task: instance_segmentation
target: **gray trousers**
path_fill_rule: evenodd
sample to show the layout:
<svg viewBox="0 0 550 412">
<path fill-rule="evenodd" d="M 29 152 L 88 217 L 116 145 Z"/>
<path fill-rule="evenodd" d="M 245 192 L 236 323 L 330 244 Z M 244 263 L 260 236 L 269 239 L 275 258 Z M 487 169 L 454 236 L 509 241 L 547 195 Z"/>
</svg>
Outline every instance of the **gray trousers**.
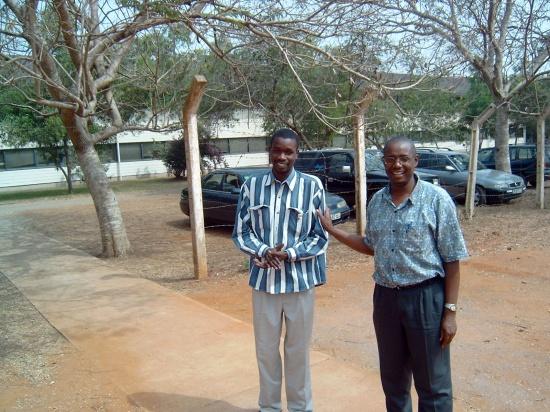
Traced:
<svg viewBox="0 0 550 412">
<path fill-rule="evenodd" d="M 312 332 L 313 322 L 315 293 L 313 288 L 303 292 L 279 294 L 270 294 L 253 290 L 252 295 L 254 328 L 256 352 L 260 382 L 259 406 L 261 412 L 281 412 L 282 363 L 279 349 L 283 320 L 285 325 L 284 348 L 284 365 L 285 385 L 288 410 L 292 412 L 313 411 L 310 371 L 309 350 Z"/>
<path fill-rule="evenodd" d="M 411 377 L 413 376 L 419 399 L 418 412 L 451 412 L 453 407 L 452 398 L 452 390 L 449 345 L 443 350 L 440 345 L 440 328 L 444 307 L 444 280 L 439 277 L 413 288 L 391 289 L 376 285 L 373 300 L 373 318 L 378 346 L 382 386 L 385 394 L 387 412 L 412 412 L 410 391 L 411 387 Z"/>
</svg>

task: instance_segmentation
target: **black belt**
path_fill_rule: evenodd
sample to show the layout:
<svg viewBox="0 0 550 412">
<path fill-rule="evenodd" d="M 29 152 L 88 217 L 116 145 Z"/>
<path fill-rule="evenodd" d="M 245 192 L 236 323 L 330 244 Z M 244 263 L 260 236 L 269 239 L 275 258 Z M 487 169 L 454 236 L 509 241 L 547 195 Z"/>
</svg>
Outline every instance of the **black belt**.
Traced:
<svg viewBox="0 0 550 412">
<path fill-rule="evenodd" d="M 427 286 L 438 281 L 442 280 L 442 278 L 438 275 L 436 276 L 421 282 L 414 284 L 406 285 L 402 285 L 388 286 L 377 284 L 380 286 L 388 289 L 401 290 L 406 289 L 410 289 Z"/>
</svg>

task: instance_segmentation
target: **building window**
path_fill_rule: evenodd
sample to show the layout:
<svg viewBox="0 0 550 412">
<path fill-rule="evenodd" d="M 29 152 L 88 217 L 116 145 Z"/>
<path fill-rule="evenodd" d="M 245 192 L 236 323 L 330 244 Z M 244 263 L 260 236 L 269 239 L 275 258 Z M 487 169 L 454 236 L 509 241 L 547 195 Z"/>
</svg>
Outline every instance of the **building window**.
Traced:
<svg viewBox="0 0 550 412">
<path fill-rule="evenodd" d="M 116 152 L 116 146 L 115 144 L 107 143 L 100 143 L 102 144 L 97 144 L 95 147 L 99 157 L 102 163 L 116 162 L 117 161 Z"/>
<path fill-rule="evenodd" d="M 248 143 L 249 153 L 263 153 L 267 151 L 267 145 L 268 145 L 266 137 L 252 137 L 248 139 Z"/>
<path fill-rule="evenodd" d="M 214 143 L 216 147 L 218 147 L 225 155 L 225 153 L 229 153 L 229 139 L 215 139 L 215 140 L 210 141 Z"/>
<path fill-rule="evenodd" d="M 39 166 L 55 166 L 55 162 L 50 155 L 46 152 L 42 150 L 36 150 L 36 165 Z M 57 149 L 60 150 L 62 149 Z"/>
<path fill-rule="evenodd" d="M 229 140 L 229 153 L 234 154 L 239 154 L 248 153 L 248 139 L 246 138 L 232 138 L 227 140 Z"/>
<path fill-rule="evenodd" d="M 150 160 L 154 158 L 154 150 L 155 148 L 154 143 L 150 142 L 152 143 L 142 143 L 141 146 L 141 158 Z"/>
<path fill-rule="evenodd" d="M 120 161 L 124 162 L 127 161 L 132 161 L 141 160 L 141 143 L 126 143 L 119 145 L 120 149 Z"/>
<path fill-rule="evenodd" d="M 146 143 L 127 143 L 119 144 L 120 154 L 120 161 L 123 162 L 129 161 L 150 160 L 155 159 L 155 155 L 160 150 L 165 146 L 165 142 L 148 142 Z M 115 159 L 116 161 L 116 154 Z"/>
<path fill-rule="evenodd" d="M 259 137 L 239 138 L 218 138 L 211 141 L 225 154 L 234 154 L 257 153 L 264 153 L 268 151 L 269 138 L 264 136 Z"/>
<path fill-rule="evenodd" d="M 15 150 L 5 151 L 4 154 L 5 168 L 11 169 L 12 168 L 22 168 L 35 167 L 34 149 L 23 149 L 21 150 Z"/>
<path fill-rule="evenodd" d="M 5 167 L 4 155 L 4 151 L 0 151 L 0 169 L 5 169 L 6 165 Z"/>
</svg>

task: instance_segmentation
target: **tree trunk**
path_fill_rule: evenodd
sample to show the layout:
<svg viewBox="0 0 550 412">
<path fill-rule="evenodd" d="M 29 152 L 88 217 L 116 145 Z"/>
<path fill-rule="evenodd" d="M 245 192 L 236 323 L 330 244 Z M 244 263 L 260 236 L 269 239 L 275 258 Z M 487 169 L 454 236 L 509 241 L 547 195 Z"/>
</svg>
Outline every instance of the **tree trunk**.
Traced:
<svg viewBox="0 0 550 412">
<path fill-rule="evenodd" d="M 115 195 L 109 184 L 109 180 L 93 144 L 92 139 L 86 127 L 86 120 L 79 116 L 71 110 L 60 109 L 61 118 L 73 145 L 88 188 L 93 199 L 101 236 L 102 257 L 118 257 L 126 255 L 130 250 L 130 244 Z"/>
<path fill-rule="evenodd" d="M 89 189 L 93 199 L 101 234 L 102 256 L 107 257 L 118 257 L 126 255 L 130 251 L 130 246 L 118 204 L 114 193 L 109 184 L 109 180 L 97 153 L 93 145 L 89 144 L 86 144 L 75 147 L 76 154 Z"/>
<path fill-rule="evenodd" d="M 509 114 L 509 103 L 503 103 L 497 103 L 495 126 L 495 168 L 502 171 L 511 172 L 509 153 L 509 128 L 508 124 Z"/>
</svg>

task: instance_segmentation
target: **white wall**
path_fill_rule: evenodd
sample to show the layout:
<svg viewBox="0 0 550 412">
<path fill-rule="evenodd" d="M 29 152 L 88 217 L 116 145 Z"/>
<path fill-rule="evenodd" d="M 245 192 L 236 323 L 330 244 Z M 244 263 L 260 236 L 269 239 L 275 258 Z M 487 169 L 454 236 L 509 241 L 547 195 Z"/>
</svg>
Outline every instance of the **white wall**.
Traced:
<svg viewBox="0 0 550 412">
<path fill-rule="evenodd" d="M 0 172 L 0 188 L 7 188 L 30 185 L 58 184 L 64 184 L 66 181 L 62 172 L 53 167 L 39 167 L 41 168 L 18 169 L 6 170 Z M 148 160 L 144 161 L 121 162 L 120 167 L 120 174 L 122 178 L 127 177 L 150 177 L 156 175 L 168 173 L 165 167 L 161 160 Z M 110 163 L 107 172 L 109 178 L 117 179 L 117 163 Z M 78 177 L 73 175 L 73 180 Z"/>
<path fill-rule="evenodd" d="M 40 168 L 16 169 L 0 171 L 0 188 L 7 187 L 12 187 L 30 185 L 50 184 L 55 183 L 62 183 L 66 181 L 61 171 L 57 171 L 54 167 L 42 167 Z"/>
<path fill-rule="evenodd" d="M 234 120 L 229 122 L 226 124 L 223 122 L 213 127 L 213 138 L 228 138 L 251 137 L 264 136 L 268 134 L 263 127 L 263 120 L 260 113 L 244 110 L 240 110 L 233 113 Z"/>
<path fill-rule="evenodd" d="M 235 167 L 258 166 L 266 166 L 269 164 L 268 155 L 267 153 L 250 153 L 248 154 L 229 154 L 224 156 L 224 159 L 228 167 Z"/>
<path fill-rule="evenodd" d="M 166 174 L 168 171 L 161 160 L 144 160 L 140 161 L 120 162 L 120 175 L 122 178 L 127 177 L 151 177 L 160 174 Z M 117 163 L 109 163 L 109 168 L 107 171 L 107 176 L 111 178 L 117 178 L 118 176 Z"/>
<path fill-rule="evenodd" d="M 175 140 L 179 138 L 181 134 L 181 130 L 178 130 L 167 133 L 163 133 L 150 131 L 128 132 L 124 132 L 117 135 L 118 143 L 134 143 L 157 142 Z"/>
</svg>

